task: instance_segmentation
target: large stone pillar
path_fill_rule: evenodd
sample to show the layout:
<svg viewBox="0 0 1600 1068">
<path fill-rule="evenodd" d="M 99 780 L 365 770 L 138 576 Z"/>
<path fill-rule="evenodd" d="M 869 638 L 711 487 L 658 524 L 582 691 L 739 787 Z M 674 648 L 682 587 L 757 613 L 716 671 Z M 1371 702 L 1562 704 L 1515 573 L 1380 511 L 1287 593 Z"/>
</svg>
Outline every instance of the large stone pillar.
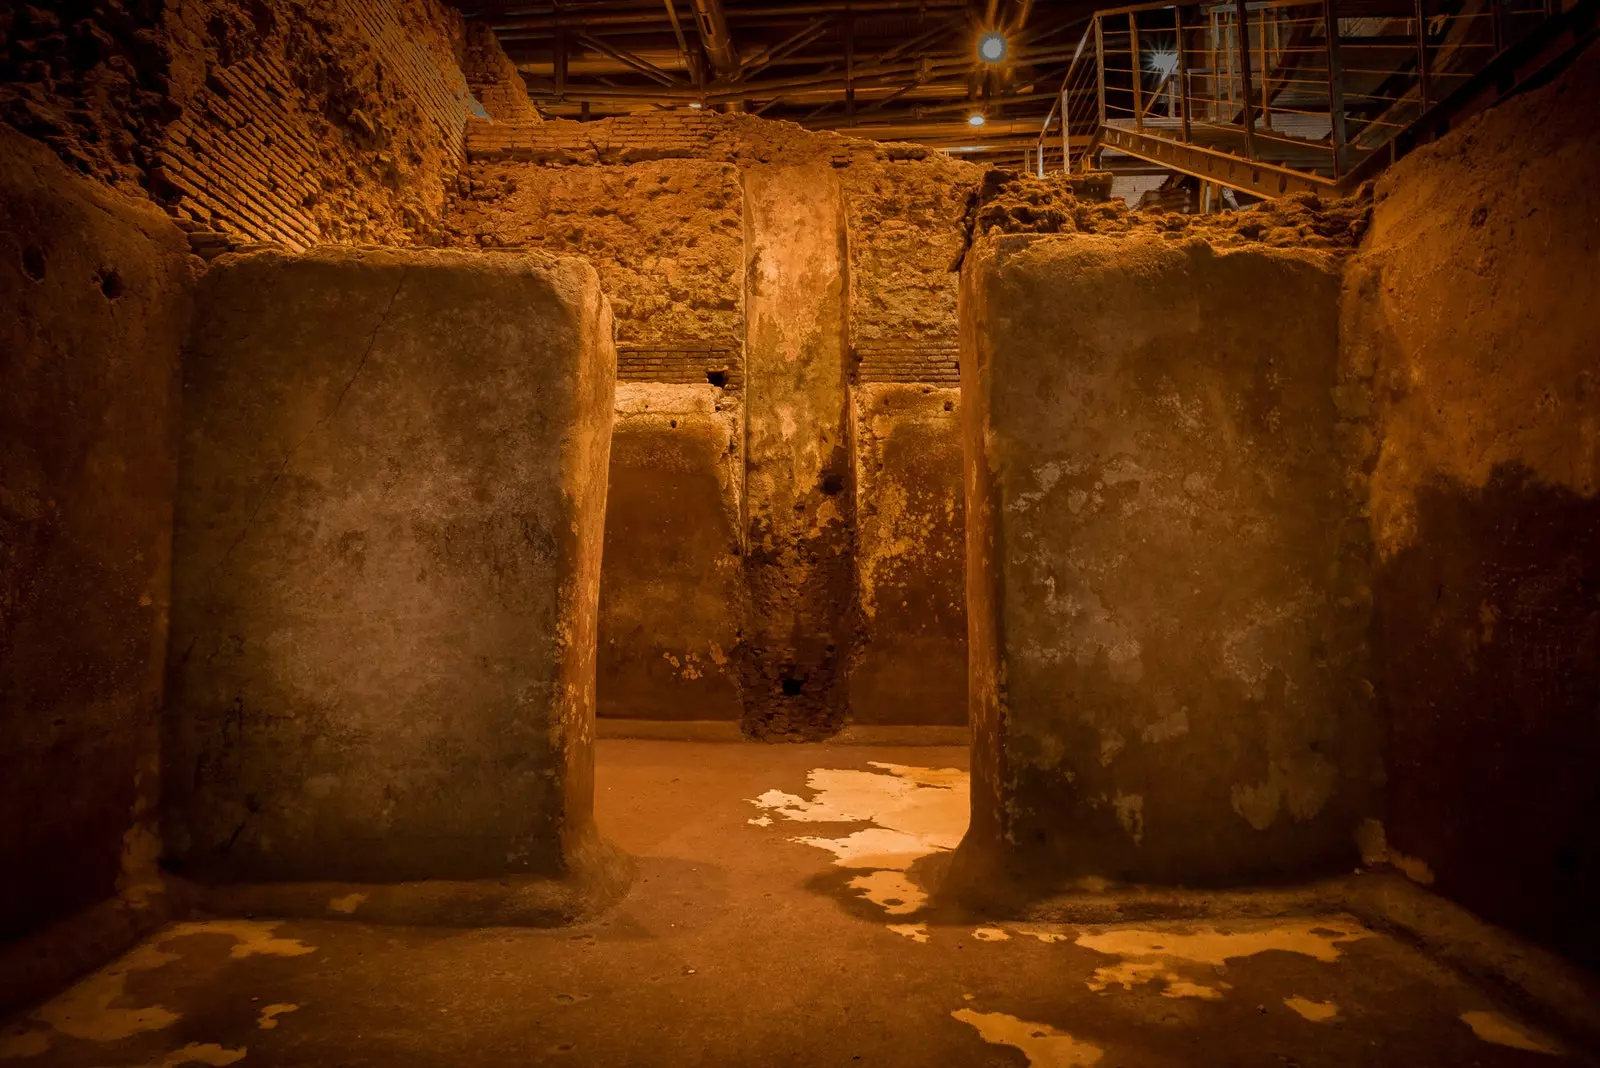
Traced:
<svg viewBox="0 0 1600 1068">
<path fill-rule="evenodd" d="M 1364 649 L 1369 607 L 1358 451 L 1340 448 L 1362 429 L 1342 419 L 1336 403 L 1339 279 L 1336 260 L 1318 253 L 1256 249 L 1219 253 L 1200 241 L 1053 235 L 980 241 L 964 267 L 961 314 L 975 816 L 961 859 L 969 877 L 998 862 L 1013 876 L 1088 876 L 1204 884 L 1307 872 L 1353 860 L 1352 832 L 1370 784 L 1373 758 Z"/>
<path fill-rule="evenodd" d="M 219 259 L 205 277 L 185 369 L 185 421 L 176 527 L 166 795 L 169 856 L 185 871 L 213 880 L 386 880 L 566 875 L 591 841 L 596 618 L 614 376 L 611 312 L 587 263 L 542 255 L 324 249 L 301 257 L 267 253 Z"/>
<path fill-rule="evenodd" d="M 750 604 L 740 658 L 745 700 L 745 729 L 756 736 L 822 736 L 842 726 L 846 707 L 844 671 L 849 650 L 853 599 L 851 472 L 845 336 L 845 223 L 840 185 L 831 166 L 818 164 L 801 166 L 757 166 L 745 172 L 747 283 L 747 546 L 746 573 Z"/>
</svg>

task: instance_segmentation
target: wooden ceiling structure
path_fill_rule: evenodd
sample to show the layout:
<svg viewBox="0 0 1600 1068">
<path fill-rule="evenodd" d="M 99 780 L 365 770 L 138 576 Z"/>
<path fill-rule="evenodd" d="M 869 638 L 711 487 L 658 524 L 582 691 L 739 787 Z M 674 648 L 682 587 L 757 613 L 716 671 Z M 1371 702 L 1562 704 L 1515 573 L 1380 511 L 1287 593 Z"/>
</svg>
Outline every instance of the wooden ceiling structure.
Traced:
<svg viewBox="0 0 1600 1068">
<path fill-rule="evenodd" d="M 1037 137 L 1095 4 L 1086 0 L 541 0 L 455 0 L 466 17 L 487 20 L 524 78 L 536 105 L 547 115 L 578 119 L 689 106 L 753 114 L 871 139 L 916 142 L 991 162 L 1020 162 Z M 1004 36 L 1007 54 L 1001 62 L 986 62 L 979 54 L 979 41 L 991 33 Z"/>
</svg>

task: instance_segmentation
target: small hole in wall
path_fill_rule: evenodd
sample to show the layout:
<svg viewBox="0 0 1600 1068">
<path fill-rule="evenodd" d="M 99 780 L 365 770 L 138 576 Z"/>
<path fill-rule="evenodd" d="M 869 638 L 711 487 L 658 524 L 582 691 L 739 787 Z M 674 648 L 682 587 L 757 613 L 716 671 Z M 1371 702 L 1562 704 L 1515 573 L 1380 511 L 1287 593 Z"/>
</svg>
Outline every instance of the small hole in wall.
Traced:
<svg viewBox="0 0 1600 1068">
<path fill-rule="evenodd" d="M 716 387 L 725 389 L 727 385 L 727 372 L 724 368 L 715 370 L 707 370 L 706 375 L 708 383 Z"/>
<path fill-rule="evenodd" d="M 943 403 L 943 410 L 947 412 L 952 412 L 954 406 L 953 401 L 948 400 Z"/>
<path fill-rule="evenodd" d="M 781 688 L 784 696 L 798 696 L 802 694 L 805 680 L 801 677 L 786 675 L 781 678 Z"/>
<path fill-rule="evenodd" d="M 119 273 L 114 269 L 107 268 L 102 271 L 100 277 L 100 290 L 107 299 L 116 299 L 123 295 L 125 287 Z"/>
<path fill-rule="evenodd" d="M 832 496 L 840 494 L 845 486 L 844 478 L 842 474 L 830 472 L 824 475 L 821 481 L 820 488 L 825 495 Z"/>
<path fill-rule="evenodd" d="M 46 275 L 46 262 L 42 250 L 34 246 L 27 246 L 22 251 L 21 261 L 24 274 L 33 281 L 41 281 Z"/>
<path fill-rule="evenodd" d="M 678 423 L 676 419 L 669 420 L 669 426 L 674 429 L 678 427 Z"/>
</svg>

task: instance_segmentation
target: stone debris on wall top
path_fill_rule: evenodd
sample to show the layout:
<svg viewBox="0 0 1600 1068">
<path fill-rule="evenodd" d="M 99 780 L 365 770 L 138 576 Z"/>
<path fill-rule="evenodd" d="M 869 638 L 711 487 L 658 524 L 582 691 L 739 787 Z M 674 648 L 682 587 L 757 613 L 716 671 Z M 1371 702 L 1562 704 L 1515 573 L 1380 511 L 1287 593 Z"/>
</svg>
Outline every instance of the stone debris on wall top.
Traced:
<svg viewBox="0 0 1600 1068">
<path fill-rule="evenodd" d="M 676 111 L 610 117 L 588 122 L 560 118 L 536 124 L 472 121 L 467 126 L 467 153 L 472 162 L 519 161 L 556 165 L 625 164 L 661 159 L 694 158 L 745 164 L 813 161 L 821 157 L 840 167 L 866 161 L 920 160 L 941 154 L 921 145 L 877 143 L 828 131 L 812 131 L 786 121 L 684 108 Z"/>
<path fill-rule="evenodd" d="M 1372 200 L 1370 186 L 1347 198 L 1332 198 L 1306 192 L 1263 202 L 1244 210 L 1201 215 L 1170 212 L 1154 207 L 1131 211 L 1120 198 L 1110 198 L 1110 174 L 1036 176 L 997 168 L 986 173 L 968 219 L 974 236 L 1015 233 L 1167 234 L 1174 238 L 1197 236 L 1218 247 L 1261 245 L 1347 252 L 1353 250 L 1368 227 Z"/>
</svg>

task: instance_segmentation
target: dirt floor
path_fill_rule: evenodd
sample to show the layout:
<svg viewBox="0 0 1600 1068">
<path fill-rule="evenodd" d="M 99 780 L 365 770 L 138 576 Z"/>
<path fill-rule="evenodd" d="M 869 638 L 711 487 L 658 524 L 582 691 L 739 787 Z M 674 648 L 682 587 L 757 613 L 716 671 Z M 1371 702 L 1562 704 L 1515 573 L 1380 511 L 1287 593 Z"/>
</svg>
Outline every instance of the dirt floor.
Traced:
<svg viewBox="0 0 1600 1068">
<path fill-rule="evenodd" d="M 1515 1019 L 1490 997 L 1404 945 L 1365 930 L 1350 917 L 1133 926 L 941 923 L 920 915 L 923 876 L 961 836 L 967 810 L 965 749 L 602 740 L 597 805 L 607 834 L 639 858 L 638 879 L 624 904 L 579 928 L 455 930 L 371 926 L 353 921 L 204 921 L 171 926 L 125 957 L 0 1031 L 0 1061 L 28 1066 L 353 1065 L 775 1065 L 1294 1066 L 1503 1066 L 1593 1062 Z M 337 899 L 330 911 L 359 913 L 359 900 Z"/>
</svg>

